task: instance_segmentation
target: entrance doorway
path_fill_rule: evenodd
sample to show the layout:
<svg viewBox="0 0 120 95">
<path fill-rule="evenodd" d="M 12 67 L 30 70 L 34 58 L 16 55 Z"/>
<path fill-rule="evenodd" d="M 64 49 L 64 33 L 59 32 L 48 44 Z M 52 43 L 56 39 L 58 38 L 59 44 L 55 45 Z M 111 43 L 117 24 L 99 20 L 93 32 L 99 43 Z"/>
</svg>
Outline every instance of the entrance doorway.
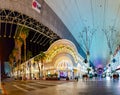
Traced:
<svg viewBox="0 0 120 95">
<path fill-rule="evenodd" d="M 60 71 L 60 78 L 66 78 L 68 75 L 69 74 L 65 71 Z"/>
<path fill-rule="evenodd" d="M 69 62 L 68 60 L 63 60 L 65 61 L 61 61 L 59 64 L 58 62 L 57 69 L 59 72 L 58 76 L 59 74 L 59 78 L 65 78 L 69 77 L 69 78 L 73 77 L 73 67 Z"/>
</svg>

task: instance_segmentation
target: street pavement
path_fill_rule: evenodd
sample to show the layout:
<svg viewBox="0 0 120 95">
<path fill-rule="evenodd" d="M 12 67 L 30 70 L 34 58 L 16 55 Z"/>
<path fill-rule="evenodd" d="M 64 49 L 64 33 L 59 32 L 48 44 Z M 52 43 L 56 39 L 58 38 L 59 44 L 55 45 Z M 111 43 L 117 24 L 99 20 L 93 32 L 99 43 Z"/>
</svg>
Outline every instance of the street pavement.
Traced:
<svg viewBox="0 0 120 95">
<path fill-rule="evenodd" d="M 22 81 L 20 81 L 4 82 L 4 86 L 6 93 L 6 95 L 120 95 L 120 81 L 118 80 L 108 80 L 104 79 L 98 80 L 98 79 L 96 80 L 79 80 L 78 82 L 76 81 L 64 81 L 66 80 L 59 81 L 55 81 L 39 80 Z"/>
</svg>

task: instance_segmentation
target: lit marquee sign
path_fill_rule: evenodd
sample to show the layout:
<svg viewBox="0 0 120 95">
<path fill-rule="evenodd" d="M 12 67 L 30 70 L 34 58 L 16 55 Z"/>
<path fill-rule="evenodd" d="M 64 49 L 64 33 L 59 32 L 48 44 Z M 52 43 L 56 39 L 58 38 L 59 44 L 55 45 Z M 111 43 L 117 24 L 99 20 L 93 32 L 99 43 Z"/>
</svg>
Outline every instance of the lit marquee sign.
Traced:
<svg viewBox="0 0 120 95">
<path fill-rule="evenodd" d="M 32 3 L 32 8 L 38 12 L 40 13 L 41 9 L 41 7 L 40 2 L 39 4 L 37 0 L 33 0 Z"/>
</svg>

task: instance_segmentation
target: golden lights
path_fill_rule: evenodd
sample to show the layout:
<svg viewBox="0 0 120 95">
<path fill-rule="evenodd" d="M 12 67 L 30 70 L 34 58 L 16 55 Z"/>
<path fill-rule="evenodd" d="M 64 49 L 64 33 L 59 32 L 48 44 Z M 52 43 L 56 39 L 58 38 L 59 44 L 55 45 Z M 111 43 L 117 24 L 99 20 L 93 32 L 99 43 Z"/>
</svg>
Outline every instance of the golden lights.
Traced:
<svg viewBox="0 0 120 95">
<path fill-rule="evenodd" d="M 58 54 L 62 52 L 66 52 L 72 55 L 76 63 L 78 60 L 76 52 L 69 46 L 67 45 L 61 45 L 61 44 L 58 46 L 56 46 L 51 49 L 50 52 L 47 53 L 46 56 L 47 54 L 46 62 L 48 62 L 52 61 L 53 58 Z"/>
</svg>

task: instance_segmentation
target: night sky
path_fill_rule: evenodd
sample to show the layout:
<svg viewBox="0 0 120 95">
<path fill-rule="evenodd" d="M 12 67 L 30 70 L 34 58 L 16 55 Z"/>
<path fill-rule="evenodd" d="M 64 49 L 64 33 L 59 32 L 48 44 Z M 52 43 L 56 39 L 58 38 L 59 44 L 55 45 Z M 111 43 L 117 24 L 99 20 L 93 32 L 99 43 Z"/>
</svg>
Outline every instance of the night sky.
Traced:
<svg viewBox="0 0 120 95">
<path fill-rule="evenodd" d="M 9 55 L 11 52 L 14 46 L 14 39 L 12 38 L 5 38 L 1 37 L 0 40 L 0 55 L 1 65 L 2 63 L 1 68 L 3 74 L 4 72 L 4 65 L 3 65 L 5 61 L 8 61 Z"/>
</svg>

